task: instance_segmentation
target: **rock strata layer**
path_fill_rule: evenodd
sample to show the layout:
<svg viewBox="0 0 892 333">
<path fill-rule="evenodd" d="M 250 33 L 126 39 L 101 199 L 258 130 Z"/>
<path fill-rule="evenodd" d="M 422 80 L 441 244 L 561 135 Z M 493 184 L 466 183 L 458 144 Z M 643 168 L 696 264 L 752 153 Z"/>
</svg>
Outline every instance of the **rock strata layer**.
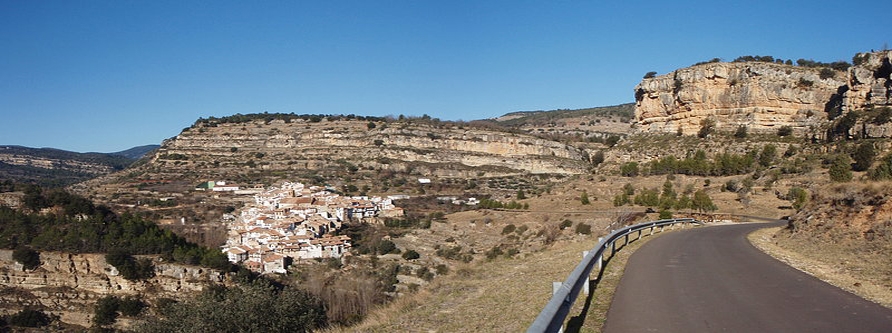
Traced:
<svg viewBox="0 0 892 333">
<path fill-rule="evenodd" d="M 828 68 L 811 68 L 764 62 L 707 63 L 677 70 L 667 74 L 645 79 L 635 87 L 636 107 L 634 123 L 641 132 L 668 132 L 695 135 L 708 118 L 714 121 L 716 130 L 733 131 L 740 126 L 745 126 L 752 132 L 772 133 L 782 126 L 788 126 L 797 132 L 811 131 L 820 135 L 833 118 L 850 111 L 892 106 L 892 50 L 860 54 L 855 58 L 861 60 L 845 72 L 835 71 Z M 887 129 L 874 129 L 870 132 L 887 137 Z"/>
<path fill-rule="evenodd" d="M 114 267 L 106 263 L 103 254 L 75 254 L 52 252 L 44 252 L 40 254 L 41 265 L 33 270 L 24 270 L 22 265 L 13 260 L 11 250 L 0 250 L 0 289 L 3 295 L 0 299 L 0 314 L 12 314 L 26 306 L 32 306 L 58 316 L 66 323 L 89 327 L 95 304 L 98 299 L 108 295 L 125 296 L 135 296 L 148 301 L 160 298 L 180 299 L 185 295 L 200 291 L 207 285 L 223 283 L 225 278 L 221 273 L 205 268 L 155 262 L 155 277 L 141 281 L 129 281 L 120 276 Z"/>
<path fill-rule="evenodd" d="M 683 134 L 694 134 L 700 129 L 702 120 L 709 118 L 714 119 L 716 129 L 732 131 L 742 124 L 754 132 L 776 129 L 782 126 L 790 126 L 796 129 L 803 129 L 827 119 L 824 109 L 827 102 L 840 86 L 845 85 L 844 74 L 840 72 L 829 78 L 822 78 L 818 69 L 798 67 L 780 64 L 759 62 L 742 62 L 738 63 L 711 63 L 680 69 L 665 75 L 644 79 L 636 88 L 636 123 L 640 130 L 651 132 L 679 132 Z"/>
</svg>

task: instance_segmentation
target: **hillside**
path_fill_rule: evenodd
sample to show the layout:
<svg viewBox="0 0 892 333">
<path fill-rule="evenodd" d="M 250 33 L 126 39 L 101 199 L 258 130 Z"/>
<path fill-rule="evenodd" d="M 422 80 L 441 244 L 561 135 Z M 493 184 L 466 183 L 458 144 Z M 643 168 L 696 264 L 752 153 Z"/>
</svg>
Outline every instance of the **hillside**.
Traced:
<svg viewBox="0 0 892 333">
<path fill-rule="evenodd" d="M 124 169 L 147 152 L 148 146 L 129 151 L 118 153 L 80 153 L 48 148 L 32 148 L 17 146 L 0 146 L 0 179 L 21 183 L 33 183 L 45 186 L 61 187 L 80 182 Z"/>
<path fill-rule="evenodd" d="M 112 153 L 110 155 L 116 155 L 125 157 L 132 160 L 137 160 L 144 157 L 153 151 L 159 148 L 161 145 L 145 145 L 131 148 L 123 151 Z"/>
<path fill-rule="evenodd" d="M 227 234 L 224 215 L 236 212 L 251 198 L 250 191 L 292 180 L 323 186 L 329 191 L 351 196 L 400 194 L 412 197 L 396 204 L 407 209 L 405 218 L 351 226 L 342 231 L 356 242 L 350 256 L 342 261 L 328 260 L 299 265 L 284 279 L 311 290 L 329 300 L 345 300 L 348 294 L 366 298 L 335 303 L 333 323 L 353 324 L 379 305 L 417 291 L 421 295 L 376 314 L 402 328 L 415 328 L 411 302 L 435 298 L 440 305 L 423 309 L 433 318 L 426 328 L 474 317 L 481 328 L 494 324 L 471 310 L 492 307 L 489 296 L 496 284 L 484 277 L 511 278 L 515 273 L 532 275 L 528 261 L 566 256 L 614 227 L 635 221 L 705 212 L 772 217 L 792 216 L 790 228 L 775 235 L 777 244 L 831 258 L 843 258 L 839 265 L 853 271 L 870 271 L 889 290 L 889 186 L 875 182 L 892 179 L 890 88 L 890 52 L 857 55 L 855 66 L 843 71 L 756 61 L 732 63 L 712 62 L 645 79 L 638 87 L 637 103 L 591 109 L 518 112 L 487 121 L 447 122 L 425 116 L 390 118 L 332 115 L 252 114 L 199 120 L 130 167 L 69 187 L 119 211 L 136 212 L 185 238 L 212 248 L 221 245 Z M 224 181 L 242 192 L 213 192 L 199 186 L 210 181 Z M 486 205 L 471 206 L 451 203 L 451 197 L 485 199 Z M 529 283 L 545 283 L 533 289 L 547 297 L 548 281 L 531 278 Z M 33 281 L 37 277 L 15 273 L 10 279 Z M 516 304 L 529 307 L 529 294 Z M 536 309 L 524 308 L 520 313 L 535 313 Z"/>
</svg>

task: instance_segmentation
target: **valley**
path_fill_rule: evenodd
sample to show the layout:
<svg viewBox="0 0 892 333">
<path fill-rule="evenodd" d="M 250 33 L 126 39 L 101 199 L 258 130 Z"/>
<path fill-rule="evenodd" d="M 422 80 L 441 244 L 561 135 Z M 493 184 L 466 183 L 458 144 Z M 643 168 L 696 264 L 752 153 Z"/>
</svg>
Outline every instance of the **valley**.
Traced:
<svg viewBox="0 0 892 333">
<path fill-rule="evenodd" d="M 71 326 L 153 331 L 140 323 L 166 327 L 162 318 L 191 318 L 187 310 L 165 317 L 163 304 L 171 300 L 200 309 L 205 291 L 223 298 L 243 280 L 257 277 L 219 261 L 236 220 L 265 194 L 290 187 L 292 195 L 278 198 L 267 218 L 277 220 L 275 209 L 305 209 L 297 219 L 320 239 L 341 241 L 338 255 L 293 255 L 302 262 L 260 269 L 284 293 L 300 290 L 326 310 L 319 326 L 334 330 L 445 329 L 451 331 L 524 329 L 527 319 L 505 317 L 502 322 L 474 312 L 482 307 L 500 312 L 535 313 L 548 296 L 548 282 L 567 273 L 559 270 L 538 274 L 544 262 L 555 260 L 561 266 L 579 260 L 576 253 L 619 225 L 670 217 L 695 216 L 739 221 L 747 216 L 790 219 L 789 227 L 764 236 L 788 251 L 846 253 L 840 265 L 859 273 L 857 281 L 892 292 L 888 254 L 892 238 L 889 183 L 892 179 L 892 78 L 891 51 L 856 54 L 860 62 L 844 70 L 760 61 L 710 62 L 643 79 L 635 90 L 636 103 L 589 109 L 519 112 L 477 121 L 443 121 L 432 117 L 332 115 L 266 113 L 199 119 L 143 158 L 103 164 L 0 151 L 0 162 L 42 171 L 42 176 L 5 173 L 0 195 L 7 219 L 0 222 L 26 226 L 40 218 L 107 225 L 136 216 L 184 239 L 173 242 L 183 250 L 133 254 L 153 264 L 154 275 L 130 281 L 93 248 L 80 253 L 38 248 L 40 264 L 30 269 L 12 257 L 19 245 L 51 247 L 46 235 L 29 242 L 7 235 L 0 280 L 4 287 L 0 313 L 8 317 L 28 308 L 39 308 Z M 99 324 L 93 304 L 108 295 L 144 298 L 148 309 L 141 315 Z M 37 197 L 52 201 L 54 190 L 40 190 L 25 184 L 67 184 L 67 190 L 106 208 L 76 210 L 77 198 L 39 205 Z M 333 202 L 344 199 L 350 207 L 399 207 L 399 213 L 372 212 L 360 217 Z M 492 299 L 507 296 L 525 309 L 514 309 Z M 300 200 L 310 195 L 326 205 L 310 206 Z M 108 251 L 122 245 L 109 241 L 98 248 Z M 503 283 L 510 289 L 500 290 L 490 283 Z M 307 318 L 319 319 L 311 306 Z M 233 257 L 244 254 L 227 246 Z M 71 172 L 84 179 L 72 183 Z M 434 301 L 439 307 L 420 306 Z"/>
</svg>

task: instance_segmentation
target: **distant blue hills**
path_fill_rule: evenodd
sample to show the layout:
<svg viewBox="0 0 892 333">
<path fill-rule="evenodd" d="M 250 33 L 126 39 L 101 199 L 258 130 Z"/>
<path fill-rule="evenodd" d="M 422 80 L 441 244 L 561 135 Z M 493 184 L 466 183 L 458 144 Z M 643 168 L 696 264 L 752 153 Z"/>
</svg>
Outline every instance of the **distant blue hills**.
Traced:
<svg viewBox="0 0 892 333">
<path fill-rule="evenodd" d="M 0 145 L 0 181 L 4 182 L 36 184 L 47 187 L 62 187 L 81 182 L 113 172 L 123 170 L 138 160 L 160 147 L 159 145 L 148 145 L 131 148 L 123 151 L 111 153 L 81 153 L 51 148 L 34 148 L 12 145 Z"/>
</svg>

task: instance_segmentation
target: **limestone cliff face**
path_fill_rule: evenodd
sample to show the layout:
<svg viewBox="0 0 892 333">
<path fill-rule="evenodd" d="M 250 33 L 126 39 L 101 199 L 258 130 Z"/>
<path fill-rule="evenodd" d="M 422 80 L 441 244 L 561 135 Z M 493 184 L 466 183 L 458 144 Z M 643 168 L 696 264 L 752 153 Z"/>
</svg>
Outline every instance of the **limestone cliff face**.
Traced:
<svg viewBox="0 0 892 333">
<path fill-rule="evenodd" d="M 847 88 L 844 94 L 845 110 L 857 110 L 869 107 L 884 106 L 892 106 L 892 61 L 892 51 L 880 51 L 882 52 L 862 53 L 855 57 L 862 59 L 861 63 L 849 69 L 848 76 Z"/>
<path fill-rule="evenodd" d="M 681 132 L 685 134 L 697 133 L 704 118 L 716 120 L 716 129 L 732 131 L 741 125 L 746 125 L 753 132 L 775 130 L 781 126 L 790 126 L 795 130 L 801 130 L 826 120 L 825 106 L 833 94 L 837 93 L 840 86 L 845 85 L 844 76 L 841 72 L 832 77 L 822 79 L 818 69 L 798 67 L 780 64 L 760 62 L 741 62 L 737 63 L 710 63 L 677 70 L 668 74 L 643 80 L 635 89 L 636 99 L 635 121 L 639 130 L 654 132 Z"/>
<path fill-rule="evenodd" d="M 585 151 L 558 142 L 538 138 L 530 135 L 501 132 L 459 126 L 380 122 L 370 130 L 367 121 L 343 120 L 311 122 L 296 120 L 292 122 L 277 121 L 236 124 L 198 124 L 165 142 L 153 159 L 153 164 L 163 164 L 165 170 L 196 170 L 209 169 L 225 173 L 228 168 L 243 172 L 245 162 L 261 170 L 292 172 L 319 170 L 341 161 L 365 167 L 403 171 L 408 168 L 425 168 L 424 173 L 435 176 L 456 177 L 481 174 L 496 175 L 532 173 L 575 174 L 585 172 L 588 156 Z"/>
<path fill-rule="evenodd" d="M 0 297 L 0 313 L 13 313 L 25 306 L 35 306 L 59 316 L 62 321 L 72 324 L 89 327 L 95 303 L 98 299 L 107 295 L 129 296 L 141 296 L 148 300 L 163 298 L 180 299 L 184 296 L 201 290 L 209 284 L 223 283 L 224 278 L 221 273 L 203 268 L 155 262 L 155 277 L 144 281 L 129 281 L 120 276 L 114 267 L 106 263 L 103 254 L 74 254 L 50 252 L 44 252 L 40 254 L 41 265 L 34 270 L 23 270 L 22 265 L 12 260 L 12 250 L 0 250 L 0 289 L 5 297 Z"/>
</svg>

